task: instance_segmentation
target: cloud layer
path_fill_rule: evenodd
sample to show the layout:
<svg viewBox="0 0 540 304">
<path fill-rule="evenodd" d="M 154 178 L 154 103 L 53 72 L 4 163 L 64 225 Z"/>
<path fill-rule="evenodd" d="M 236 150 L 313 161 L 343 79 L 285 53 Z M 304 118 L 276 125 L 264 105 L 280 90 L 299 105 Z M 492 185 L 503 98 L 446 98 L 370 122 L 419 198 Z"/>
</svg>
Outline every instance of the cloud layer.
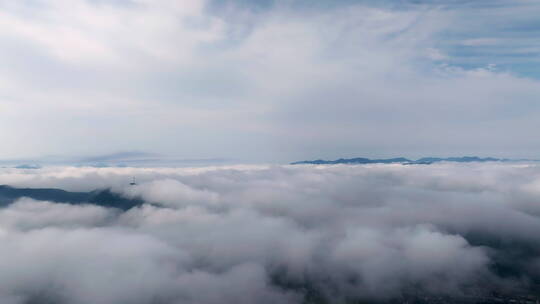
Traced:
<svg viewBox="0 0 540 304">
<path fill-rule="evenodd" d="M 50 187 L 81 191 L 107 187 L 127 197 L 140 197 L 148 203 L 125 211 L 90 205 L 75 205 L 22 199 L 0 210 L 0 297 L 1 303 L 201 303 L 316 303 L 320 301 L 381 300 L 401 299 L 416 294 L 453 297 L 486 295 L 495 290 L 509 293 L 536 292 L 540 277 L 539 228 L 540 167 L 534 164 L 483 163 L 479 164 L 316 166 L 245 166 L 190 168 L 96 168 L 50 167 L 39 169 L 1 169 L 0 183 L 18 187 Z M 136 177 L 138 185 L 128 186 L 132 176 Z"/>
</svg>

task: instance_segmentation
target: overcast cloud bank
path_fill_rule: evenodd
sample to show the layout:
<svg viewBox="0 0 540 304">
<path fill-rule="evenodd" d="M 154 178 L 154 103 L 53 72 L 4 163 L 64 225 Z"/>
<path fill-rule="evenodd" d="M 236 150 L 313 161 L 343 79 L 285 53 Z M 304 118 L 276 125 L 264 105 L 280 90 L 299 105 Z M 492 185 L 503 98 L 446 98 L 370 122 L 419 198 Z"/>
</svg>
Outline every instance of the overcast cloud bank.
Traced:
<svg viewBox="0 0 540 304">
<path fill-rule="evenodd" d="M 410 155 L 479 153 L 496 157 L 535 157 L 540 146 L 529 138 L 530 130 L 539 129 L 538 21 L 540 3 L 528 0 L 455 1 L 424 0 L 382 1 L 362 0 L 322 1 L 286 0 L 264 1 L 269 5 L 257 5 L 258 1 L 155 0 L 109 1 L 69 0 L 41 0 L 37 1 L 0 1 L 0 75 L 1 129 L 18 131 L 2 133 L 3 148 L 0 158 L 35 158 L 62 153 L 67 156 L 108 154 L 115 151 L 147 151 L 183 159 L 218 158 L 281 162 L 319 157 L 330 159 L 363 151 L 368 156 Z"/>
<path fill-rule="evenodd" d="M 125 211 L 91 205 L 71 205 L 23 198 L 0 211 L 0 302 L 5 303 L 277 303 L 321 303 L 343 303 L 351 299 L 382 300 L 400 299 L 414 293 L 454 297 L 487 294 L 494 290 L 539 292 L 536 284 L 540 281 L 540 206 L 540 166 L 532 164 L 477 163 L 473 164 L 322 166 L 245 166 L 190 168 L 97 168 L 47 167 L 39 169 L 0 169 L 0 183 L 18 187 L 50 187 L 81 191 L 107 187 L 127 197 L 139 197 L 148 203 Z M 132 176 L 138 181 L 137 186 L 128 186 Z"/>
</svg>

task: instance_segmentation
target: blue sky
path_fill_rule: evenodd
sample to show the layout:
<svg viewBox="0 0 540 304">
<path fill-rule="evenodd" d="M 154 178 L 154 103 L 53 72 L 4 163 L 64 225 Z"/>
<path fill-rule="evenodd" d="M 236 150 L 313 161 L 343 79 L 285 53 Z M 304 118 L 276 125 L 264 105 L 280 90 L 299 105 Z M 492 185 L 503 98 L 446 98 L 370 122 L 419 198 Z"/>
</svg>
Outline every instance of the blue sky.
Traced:
<svg viewBox="0 0 540 304">
<path fill-rule="evenodd" d="M 231 0 L 228 1 L 215 1 L 209 5 L 210 9 L 217 11 L 225 5 L 234 4 L 250 8 L 259 12 L 270 11 L 284 2 L 297 10 L 325 10 L 358 5 L 364 5 L 395 10 L 444 10 L 456 15 L 456 22 L 440 32 L 437 38 L 440 40 L 434 44 L 446 55 L 445 62 L 468 69 L 472 69 L 495 64 L 499 69 L 517 74 L 525 77 L 540 78 L 540 19 L 537 15 L 540 11 L 540 1 L 486 0 L 381 0 L 377 1 L 369 0 L 315 1 L 312 0 L 286 1 L 261 0 L 259 1 Z"/>
<path fill-rule="evenodd" d="M 133 151 L 183 159 L 236 159 L 244 161 L 282 162 L 314 158 L 456 155 L 472 154 L 505 157 L 538 157 L 540 146 L 531 137 L 540 125 L 540 108 L 537 101 L 540 93 L 540 39 L 540 2 L 528 0 L 461 1 L 310 1 L 296 0 L 252 1 L 159 0 L 155 1 L 36 0 L 32 1 L 0 1 L 0 138 L 4 147 L 0 153 L 0 159 L 37 158 L 46 156 L 87 157 Z"/>
</svg>

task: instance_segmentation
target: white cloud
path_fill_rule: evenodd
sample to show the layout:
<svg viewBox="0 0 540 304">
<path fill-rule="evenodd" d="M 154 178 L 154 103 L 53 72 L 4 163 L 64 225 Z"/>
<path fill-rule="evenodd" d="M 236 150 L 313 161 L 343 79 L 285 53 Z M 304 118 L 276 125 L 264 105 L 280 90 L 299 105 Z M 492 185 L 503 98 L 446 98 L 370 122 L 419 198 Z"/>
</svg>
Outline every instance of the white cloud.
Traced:
<svg viewBox="0 0 540 304">
<path fill-rule="evenodd" d="M 112 218 L 115 212 L 91 205 L 77 206 L 41 201 L 36 201 L 24 198 L 19 200 L 9 207 L 0 210 L 1 227 L 8 229 L 23 230 L 28 230 L 37 229 L 45 227 L 65 227 L 69 228 L 90 227 L 105 225 L 108 220 Z"/>
<path fill-rule="evenodd" d="M 58 59 L 74 65 L 109 66 L 119 64 L 126 69 L 133 64 L 138 55 L 148 56 L 158 61 L 163 60 L 167 62 L 184 62 L 191 59 L 197 43 L 219 39 L 221 35 L 219 19 L 203 15 L 204 1 L 196 0 L 183 1 L 181 5 L 172 1 L 141 1 L 108 3 L 104 2 L 51 0 L 35 4 L 16 2 L 3 4 L 1 36 L 8 37 L 20 43 L 28 43 L 35 46 L 34 50 L 48 53 Z M 200 22 L 200 26 L 189 26 L 188 22 L 190 18 L 195 24 Z M 170 39 L 177 35 L 180 39 Z M 126 58 L 127 53 L 131 56 Z"/>
<path fill-rule="evenodd" d="M 538 81 L 518 77 L 501 70 L 466 70 L 456 67 L 440 69 L 439 64 L 452 63 L 453 57 L 445 49 L 443 34 L 458 23 L 473 26 L 463 21 L 468 11 L 447 10 L 425 4 L 398 9 L 352 4 L 324 9 L 300 10 L 283 2 L 256 13 L 240 5 L 229 5 L 222 11 L 208 10 L 206 1 L 192 0 L 179 3 L 168 1 L 100 2 L 50 0 L 32 4 L 27 2 L 2 2 L 0 38 L 3 69 L 0 73 L 2 95 L 0 128 L 13 130 L 2 135 L 4 157 L 29 157 L 46 154 L 96 154 L 127 150 L 146 150 L 188 158 L 220 157 L 263 160 L 289 160 L 316 157 L 337 157 L 361 150 L 374 154 L 388 154 L 397 149 L 415 155 L 439 147 L 462 152 L 477 152 L 482 145 L 490 153 L 503 146 L 508 154 L 529 157 L 534 148 L 525 136 L 513 136 L 536 127 L 538 112 L 533 102 L 538 93 Z M 469 42 L 487 42 L 473 35 Z M 482 18 L 484 10 L 473 10 Z M 305 151 L 319 151 L 317 156 Z"/>
<path fill-rule="evenodd" d="M 540 243 L 537 232 L 540 228 L 537 185 L 540 178 L 540 167 L 534 163 L 478 163 L 464 164 L 442 163 L 431 165 L 286 166 L 244 166 L 185 168 L 90 168 L 50 167 L 29 170 L 3 168 L 0 172 L 0 182 L 21 187 L 54 187 L 75 190 L 89 190 L 98 187 L 111 187 L 118 193 L 130 196 L 138 195 L 150 203 L 123 212 L 91 205 L 70 205 L 24 199 L 0 210 L 0 247 L 3 257 L 0 261 L 0 298 L 20 303 L 45 296 L 60 302 L 91 301 L 97 303 L 128 301 L 139 303 L 164 302 L 215 303 L 221 299 L 248 304 L 256 298 L 266 298 L 269 303 L 299 303 L 309 290 L 328 298 L 389 299 L 416 292 L 453 296 L 521 285 L 523 278 L 533 280 L 539 278 L 536 253 L 529 251 Z M 498 269 L 510 269 L 516 274 L 509 277 Z M 134 175 L 139 185 L 128 186 Z M 17 271 L 17 265 L 28 266 Z"/>
</svg>

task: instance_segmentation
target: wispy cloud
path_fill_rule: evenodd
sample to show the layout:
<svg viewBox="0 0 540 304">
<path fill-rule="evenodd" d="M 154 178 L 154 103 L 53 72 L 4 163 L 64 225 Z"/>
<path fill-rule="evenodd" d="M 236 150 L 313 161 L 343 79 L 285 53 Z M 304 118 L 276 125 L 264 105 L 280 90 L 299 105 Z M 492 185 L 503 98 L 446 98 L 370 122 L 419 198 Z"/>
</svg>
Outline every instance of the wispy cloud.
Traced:
<svg viewBox="0 0 540 304">
<path fill-rule="evenodd" d="M 2 130 L 13 130 L 2 134 L 3 158 L 31 157 L 52 154 L 87 155 L 109 154 L 113 151 L 153 151 L 182 158 L 214 158 L 217 150 L 225 158 L 282 161 L 318 157 L 333 158 L 359 151 L 367 151 L 368 156 L 386 156 L 398 149 L 411 156 L 438 153 L 435 149 L 508 157 L 533 157 L 538 148 L 523 134 L 537 127 L 538 80 L 523 78 L 534 70 L 538 5 L 531 1 L 495 1 L 491 2 L 453 1 L 407 1 L 403 2 L 337 1 L 331 6 L 311 2 L 277 1 L 255 6 L 250 2 L 228 1 L 218 5 L 201 0 L 111 2 L 78 0 L 69 2 L 52 0 L 39 2 L 3 2 L 0 7 L 0 42 L 3 68 L 0 72 Z M 506 155 L 495 155 L 503 149 Z"/>
</svg>

